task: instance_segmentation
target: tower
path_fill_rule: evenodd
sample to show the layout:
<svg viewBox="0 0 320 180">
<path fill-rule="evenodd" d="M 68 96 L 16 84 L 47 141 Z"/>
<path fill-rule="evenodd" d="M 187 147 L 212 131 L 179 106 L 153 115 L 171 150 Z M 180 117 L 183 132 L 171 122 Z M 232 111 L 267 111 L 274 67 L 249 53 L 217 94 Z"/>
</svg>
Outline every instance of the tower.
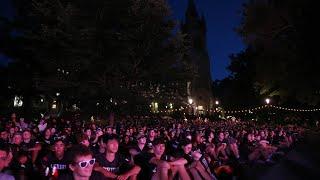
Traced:
<svg viewBox="0 0 320 180">
<path fill-rule="evenodd" d="M 191 92 L 189 96 L 194 100 L 194 103 L 198 110 L 203 111 L 209 110 L 212 103 L 212 99 L 211 82 L 212 82 L 210 74 L 210 63 L 209 56 L 207 51 L 206 34 L 207 31 L 206 26 L 206 21 L 203 15 L 200 16 L 196 8 L 196 6 L 193 0 L 189 0 L 187 9 L 185 15 L 185 21 L 182 23 L 181 28 L 182 33 L 186 34 L 190 40 L 191 44 L 189 55 L 185 58 L 189 58 L 191 62 L 195 65 L 196 69 L 196 74 L 191 83 Z"/>
</svg>

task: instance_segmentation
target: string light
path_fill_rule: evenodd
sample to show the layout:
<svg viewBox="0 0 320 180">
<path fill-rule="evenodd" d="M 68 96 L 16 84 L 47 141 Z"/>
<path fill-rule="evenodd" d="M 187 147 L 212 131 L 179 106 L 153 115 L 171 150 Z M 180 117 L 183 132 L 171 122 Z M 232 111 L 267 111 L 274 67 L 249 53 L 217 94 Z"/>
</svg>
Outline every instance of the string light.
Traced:
<svg viewBox="0 0 320 180">
<path fill-rule="evenodd" d="M 271 105 L 264 105 L 262 106 L 256 107 L 254 108 L 238 110 L 233 111 L 231 110 L 226 110 L 225 113 L 229 114 L 240 113 L 244 113 L 256 111 L 267 108 L 273 108 L 281 110 L 297 112 L 315 112 L 320 111 L 320 109 L 300 109 L 288 108 L 279 106 Z"/>
<path fill-rule="evenodd" d="M 300 109 L 288 108 L 279 106 L 271 105 L 264 105 L 260 106 L 252 108 L 237 110 L 218 110 L 214 109 L 206 110 L 203 111 L 216 113 L 223 112 L 227 114 L 245 113 L 251 113 L 262 110 L 268 108 L 272 108 L 285 111 L 300 112 L 316 112 L 320 111 L 320 109 L 319 108 L 309 109 Z M 179 111 L 179 112 L 183 111 L 188 108 L 186 107 L 180 107 L 182 108 L 170 110 L 166 111 L 168 110 L 159 111 L 160 113 L 165 112 L 170 112 Z"/>
</svg>

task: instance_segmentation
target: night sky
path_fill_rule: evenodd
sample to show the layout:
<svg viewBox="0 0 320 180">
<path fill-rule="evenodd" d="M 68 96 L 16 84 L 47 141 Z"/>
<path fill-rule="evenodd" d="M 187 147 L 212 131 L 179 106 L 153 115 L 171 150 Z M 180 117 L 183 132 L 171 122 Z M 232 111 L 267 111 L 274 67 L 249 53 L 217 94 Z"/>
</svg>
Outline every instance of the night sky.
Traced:
<svg viewBox="0 0 320 180">
<path fill-rule="evenodd" d="M 240 14 L 241 6 L 247 0 L 194 0 L 196 4 L 199 14 L 203 14 L 206 18 L 207 22 L 207 42 L 208 48 L 211 64 L 211 75 L 214 80 L 218 79 L 220 80 L 228 76 L 228 72 L 226 69 L 229 63 L 229 58 L 228 58 L 230 54 L 240 52 L 244 47 L 241 40 L 239 36 L 235 33 L 234 28 L 238 26 L 241 18 Z M 187 5 L 189 0 L 168 0 L 172 8 L 174 18 L 178 20 L 184 20 L 184 16 Z M 0 15 L 12 16 L 12 9 L 10 6 L 10 0 L 0 0 Z M 0 54 L 0 65 L 7 62 L 6 58 Z"/>
<path fill-rule="evenodd" d="M 193 0 L 196 4 L 199 14 L 204 14 L 207 22 L 207 42 L 209 54 L 211 62 L 211 75 L 213 80 L 219 79 L 220 80 L 228 76 L 228 72 L 226 69 L 229 63 L 229 54 L 240 52 L 244 47 L 244 46 L 239 36 L 235 33 L 234 29 L 239 25 L 241 17 L 241 13 L 240 12 L 242 5 L 247 0 Z M 179 20 L 183 20 L 185 12 L 188 2 L 188 0 L 169 0 L 175 17 Z"/>
</svg>

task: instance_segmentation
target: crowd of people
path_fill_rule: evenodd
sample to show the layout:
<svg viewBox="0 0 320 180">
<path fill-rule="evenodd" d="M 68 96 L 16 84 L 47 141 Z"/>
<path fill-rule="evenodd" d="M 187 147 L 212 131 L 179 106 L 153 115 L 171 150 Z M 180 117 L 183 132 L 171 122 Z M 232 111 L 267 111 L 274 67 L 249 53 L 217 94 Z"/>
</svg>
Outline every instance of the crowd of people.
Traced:
<svg viewBox="0 0 320 180">
<path fill-rule="evenodd" d="M 82 121 L 72 118 L 43 118 L 38 121 L 29 121 L 13 113 L 10 117 L 2 117 L 0 124 L 1 135 L 0 140 L 0 179 L 108 179 L 150 179 L 157 180 L 176 179 L 186 180 L 193 179 L 197 180 L 204 179 L 232 179 L 240 177 L 244 167 L 260 164 L 271 166 L 275 164 L 286 155 L 303 136 L 305 129 L 295 124 L 282 125 L 270 123 L 257 123 L 256 121 L 226 120 L 215 121 L 207 119 L 175 119 L 169 118 L 163 119 L 159 116 L 149 117 L 130 116 L 120 117 L 109 123 L 102 123 L 94 120 Z"/>
</svg>

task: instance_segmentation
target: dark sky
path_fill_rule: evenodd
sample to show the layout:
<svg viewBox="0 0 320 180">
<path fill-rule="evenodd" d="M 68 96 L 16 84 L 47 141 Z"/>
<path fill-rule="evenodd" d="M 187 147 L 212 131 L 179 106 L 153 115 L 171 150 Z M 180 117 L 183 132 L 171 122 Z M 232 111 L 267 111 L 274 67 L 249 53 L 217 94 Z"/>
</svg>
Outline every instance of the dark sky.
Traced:
<svg viewBox="0 0 320 180">
<path fill-rule="evenodd" d="M 196 4 L 199 14 L 204 14 L 206 18 L 207 22 L 207 40 L 208 50 L 210 58 L 211 64 L 211 75 L 214 80 L 218 79 L 222 79 L 229 75 L 226 69 L 229 63 L 229 58 L 228 58 L 230 54 L 240 52 L 244 47 L 244 46 L 239 36 L 235 33 L 234 28 L 238 26 L 240 22 L 241 17 L 240 13 L 242 5 L 247 0 L 193 0 Z M 180 20 L 183 20 L 185 12 L 188 2 L 188 0 L 169 0 L 171 5 L 174 16 Z"/>
<path fill-rule="evenodd" d="M 12 17 L 13 13 L 12 8 L 10 5 L 10 0 L 0 0 L 0 16 Z M 8 61 L 7 58 L 0 54 L 0 66 L 3 65 L 7 64 Z"/>
<path fill-rule="evenodd" d="M 226 68 L 229 63 L 229 59 L 228 56 L 232 53 L 236 53 L 241 51 L 244 47 L 240 38 L 234 31 L 234 28 L 238 26 L 241 18 L 240 14 L 241 6 L 246 0 L 194 0 L 196 4 L 199 14 L 204 14 L 206 18 L 207 22 L 207 42 L 208 48 L 211 64 L 211 75 L 213 79 L 222 79 L 228 75 Z M 177 20 L 183 20 L 185 12 L 188 2 L 188 0 L 168 0 L 172 7 L 173 15 Z M 12 9 L 8 2 L 11 0 L 0 0 L 0 15 L 12 16 Z M 6 58 L 0 54 L 0 65 L 6 63 Z"/>
</svg>

